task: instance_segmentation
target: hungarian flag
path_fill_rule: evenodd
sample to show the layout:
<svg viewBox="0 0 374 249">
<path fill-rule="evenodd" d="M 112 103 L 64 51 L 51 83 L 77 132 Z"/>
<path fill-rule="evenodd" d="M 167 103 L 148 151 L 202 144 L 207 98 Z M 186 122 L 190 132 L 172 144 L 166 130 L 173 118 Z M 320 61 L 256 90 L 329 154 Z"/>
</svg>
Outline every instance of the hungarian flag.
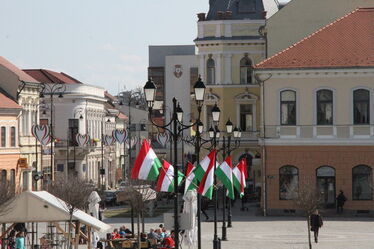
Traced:
<svg viewBox="0 0 374 249">
<path fill-rule="evenodd" d="M 184 190 L 185 194 L 187 191 L 197 189 L 198 185 L 198 182 L 196 177 L 194 171 L 195 168 L 191 162 L 188 162 L 186 175 L 185 188 L 185 192 Z"/>
<path fill-rule="evenodd" d="M 195 169 L 194 172 L 197 179 L 197 180 L 201 182 L 204 177 L 210 164 L 214 161 L 215 161 L 215 155 L 216 151 L 214 150 L 212 150 L 199 164 Z"/>
<path fill-rule="evenodd" d="M 214 149 L 208 156 L 210 159 L 203 163 L 209 162 L 209 164 L 207 165 L 205 174 L 202 179 L 199 186 L 198 193 L 210 199 L 212 199 L 213 194 L 214 182 L 214 173 L 215 157 L 216 151 Z M 201 167 L 202 165 L 202 164 L 205 159 L 204 159 L 200 165 Z"/>
<path fill-rule="evenodd" d="M 247 159 L 242 159 L 233 170 L 233 184 L 236 190 L 240 193 L 240 197 L 242 197 L 244 194 L 244 189 L 246 186 L 245 174 L 245 170 L 244 167 L 246 167 L 246 163 L 245 160 Z"/>
<path fill-rule="evenodd" d="M 243 168 L 244 172 L 243 170 L 245 178 L 246 179 L 248 179 L 249 176 L 247 168 L 247 160 L 244 158 L 242 159 L 243 163 Z"/>
<path fill-rule="evenodd" d="M 215 173 L 217 177 L 223 184 L 226 187 L 227 191 L 227 196 L 232 199 L 235 199 L 234 194 L 232 171 L 232 157 L 230 156 L 228 156 L 224 162 L 217 168 Z"/>
<path fill-rule="evenodd" d="M 159 174 L 159 170 L 162 166 L 162 165 L 160 161 L 151 147 L 146 139 L 144 139 L 141 148 L 137 157 L 133 168 L 131 177 L 132 179 L 151 180 L 157 180 L 157 178 Z"/>
<path fill-rule="evenodd" d="M 156 191 L 159 192 L 173 192 L 174 190 L 174 167 L 169 163 L 165 160 L 163 160 L 163 163 L 157 183 L 156 187 Z M 180 184 L 183 179 L 184 175 L 180 172 L 178 170 L 178 185 L 180 185 Z"/>
</svg>

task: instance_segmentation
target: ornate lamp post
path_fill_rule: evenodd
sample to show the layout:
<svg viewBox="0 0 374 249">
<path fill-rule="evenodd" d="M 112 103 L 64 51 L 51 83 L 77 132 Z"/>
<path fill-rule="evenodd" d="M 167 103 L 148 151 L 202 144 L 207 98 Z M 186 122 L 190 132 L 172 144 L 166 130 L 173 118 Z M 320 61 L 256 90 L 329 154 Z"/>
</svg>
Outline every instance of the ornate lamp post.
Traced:
<svg viewBox="0 0 374 249">
<path fill-rule="evenodd" d="M 219 139 L 220 135 L 220 129 L 219 131 L 218 126 L 220 115 L 220 110 L 217 105 L 216 103 L 215 105 L 212 109 L 212 114 L 214 126 L 214 129 L 212 126 L 209 131 L 209 137 L 213 139 L 213 148 L 216 149 L 217 147 L 217 139 Z M 219 249 L 220 247 L 220 241 L 218 240 L 217 227 L 217 217 L 218 197 L 217 190 L 215 191 L 214 216 L 214 232 L 213 245 L 213 249 Z M 215 187 L 217 183 L 217 179 L 215 175 L 214 174 L 214 185 Z M 216 163 L 215 163 L 214 168 L 214 172 L 216 171 L 216 167 L 217 167 Z M 217 157 L 217 153 L 214 156 Z M 216 162 L 217 161 L 215 157 L 215 161 Z"/>
<path fill-rule="evenodd" d="M 100 172 L 99 181 L 99 188 L 100 186 L 103 191 L 105 189 L 104 182 L 105 171 L 104 166 L 104 145 L 105 141 L 104 136 L 105 138 L 104 129 L 105 124 L 110 122 L 110 121 L 109 117 L 105 122 L 106 115 L 103 115 L 101 125 L 101 166 L 99 172 Z"/>
<path fill-rule="evenodd" d="M 158 128 L 167 130 L 173 138 L 174 148 L 174 157 L 173 155 L 174 163 L 173 162 L 174 169 L 174 221 L 175 243 L 175 248 L 178 249 L 180 248 L 179 234 L 179 225 L 178 218 L 179 214 L 178 193 L 178 171 L 177 158 L 178 160 L 177 152 L 177 148 L 178 138 L 182 136 L 183 131 L 194 126 L 199 122 L 201 113 L 201 108 L 204 98 L 205 87 L 200 78 L 201 83 L 197 84 L 196 82 L 194 89 L 195 93 L 195 97 L 198 108 L 198 120 L 194 124 L 188 125 L 183 125 L 183 111 L 175 97 L 173 99 L 173 114 L 171 120 L 165 125 L 159 125 L 153 122 L 152 117 L 152 109 L 155 99 L 156 87 L 152 79 L 149 79 L 145 85 L 144 90 L 145 96 L 149 110 L 150 121 L 154 126 Z"/>
<path fill-rule="evenodd" d="M 66 88 L 65 84 L 59 83 L 52 83 L 44 84 L 46 83 L 41 83 L 41 90 L 39 94 L 39 98 L 44 98 L 46 94 L 50 96 L 50 133 L 51 139 L 50 160 L 51 164 L 50 168 L 51 172 L 50 179 L 52 181 L 54 181 L 54 168 L 53 155 L 54 151 L 53 149 L 54 143 L 55 137 L 54 139 L 53 120 L 53 105 L 54 96 L 57 95 L 59 99 L 63 98 L 63 94 L 65 93 Z"/>
<path fill-rule="evenodd" d="M 240 134 L 238 129 L 236 126 L 233 130 L 233 124 L 230 119 L 226 122 L 227 143 L 225 137 L 223 137 L 222 149 L 223 151 L 223 157 L 225 160 L 226 156 L 230 156 L 231 152 L 239 147 L 240 143 L 239 139 L 241 134 Z M 222 240 L 226 241 L 227 239 L 226 215 L 226 189 L 227 188 L 223 187 L 223 213 L 222 234 Z M 231 211 L 231 199 L 229 199 L 228 208 L 228 227 L 232 227 L 231 216 L 232 218 Z M 233 133 L 235 140 L 235 144 L 234 148 L 230 148 L 231 144 L 231 134 Z"/>
</svg>

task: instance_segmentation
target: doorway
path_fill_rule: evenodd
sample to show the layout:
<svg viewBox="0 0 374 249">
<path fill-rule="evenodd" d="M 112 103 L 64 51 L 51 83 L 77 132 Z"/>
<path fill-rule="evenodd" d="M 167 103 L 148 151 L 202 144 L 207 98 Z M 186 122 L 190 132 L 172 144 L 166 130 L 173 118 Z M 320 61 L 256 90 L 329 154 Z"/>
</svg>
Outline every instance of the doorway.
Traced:
<svg viewBox="0 0 374 249">
<path fill-rule="evenodd" d="M 326 208 L 335 208 L 336 185 L 335 182 L 335 170 L 333 167 L 327 166 L 323 166 L 319 168 L 318 168 L 316 172 L 317 176 L 317 186 L 322 196 L 322 205 Z"/>
</svg>

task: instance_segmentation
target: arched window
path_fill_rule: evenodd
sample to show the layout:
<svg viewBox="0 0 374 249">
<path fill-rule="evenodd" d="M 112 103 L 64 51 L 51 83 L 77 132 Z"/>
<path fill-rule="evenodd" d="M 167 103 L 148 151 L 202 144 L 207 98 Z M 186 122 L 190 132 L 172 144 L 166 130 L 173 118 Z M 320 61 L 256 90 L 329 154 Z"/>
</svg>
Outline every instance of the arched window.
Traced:
<svg viewBox="0 0 374 249">
<path fill-rule="evenodd" d="M 297 198 L 298 189 L 299 187 L 298 170 L 296 167 L 287 165 L 288 166 L 284 166 L 279 169 L 279 196 L 280 200 L 292 200 L 296 198 Z"/>
<path fill-rule="evenodd" d="M 11 147 L 15 147 L 16 145 L 16 129 L 15 127 L 11 127 L 11 132 L 10 136 L 11 142 Z"/>
<path fill-rule="evenodd" d="M 15 188 L 16 182 L 16 173 L 15 169 L 11 169 L 10 174 L 10 183 L 13 189 Z"/>
<path fill-rule="evenodd" d="M 210 57 L 207 61 L 207 84 L 215 84 L 215 61 L 211 58 Z"/>
<path fill-rule="evenodd" d="M 296 92 L 291 90 L 285 90 L 280 93 L 280 106 L 281 118 L 280 116 L 281 121 L 281 125 L 296 125 Z"/>
<path fill-rule="evenodd" d="M 358 89 L 353 92 L 353 98 L 354 120 L 354 124 L 369 124 L 370 122 L 370 93 L 368 90 L 362 89 Z"/>
<path fill-rule="evenodd" d="M 372 200 L 372 168 L 368 166 L 364 165 L 358 165 L 352 169 L 352 189 L 353 197 L 352 195 L 353 200 Z"/>
<path fill-rule="evenodd" d="M 1 173 L 1 178 L 0 178 L 2 183 L 5 183 L 7 180 L 7 171 L 6 170 L 2 170 Z"/>
<path fill-rule="evenodd" d="M 1 127 L 1 147 L 6 147 L 6 127 L 2 126 L 4 127 Z"/>
<path fill-rule="evenodd" d="M 333 123 L 333 92 L 330 90 L 325 89 L 317 91 L 317 125 L 332 125 Z"/>
<path fill-rule="evenodd" d="M 246 56 L 240 60 L 240 83 L 243 84 L 251 84 L 252 82 L 252 63 L 250 59 Z"/>
</svg>

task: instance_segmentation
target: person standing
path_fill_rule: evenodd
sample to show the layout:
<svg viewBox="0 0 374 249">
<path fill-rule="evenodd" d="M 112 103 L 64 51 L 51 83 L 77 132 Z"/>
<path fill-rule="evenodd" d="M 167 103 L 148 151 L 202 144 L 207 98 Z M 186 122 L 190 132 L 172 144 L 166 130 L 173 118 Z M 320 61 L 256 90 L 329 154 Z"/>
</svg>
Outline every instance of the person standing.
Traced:
<svg viewBox="0 0 374 249">
<path fill-rule="evenodd" d="M 25 244 L 25 239 L 24 234 L 23 232 L 19 232 L 16 236 L 16 249 L 26 249 Z"/>
<path fill-rule="evenodd" d="M 340 192 L 336 199 L 337 199 L 337 214 L 339 214 L 343 213 L 343 207 L 347 199 L 344 194 L 342 190 L 340 190 Z"/>
<path fill-rule="evenodd" d="M 318 209 L 314 211 L 314 212 L 310 217 L 311 232 L 312 230 L 314 233 L 315 243 L 318 243 L 318 239 L 319 229 L 320 228 L 323 226 L 323 222 L 321 216 L 319 214 Z"/>
</svg>

